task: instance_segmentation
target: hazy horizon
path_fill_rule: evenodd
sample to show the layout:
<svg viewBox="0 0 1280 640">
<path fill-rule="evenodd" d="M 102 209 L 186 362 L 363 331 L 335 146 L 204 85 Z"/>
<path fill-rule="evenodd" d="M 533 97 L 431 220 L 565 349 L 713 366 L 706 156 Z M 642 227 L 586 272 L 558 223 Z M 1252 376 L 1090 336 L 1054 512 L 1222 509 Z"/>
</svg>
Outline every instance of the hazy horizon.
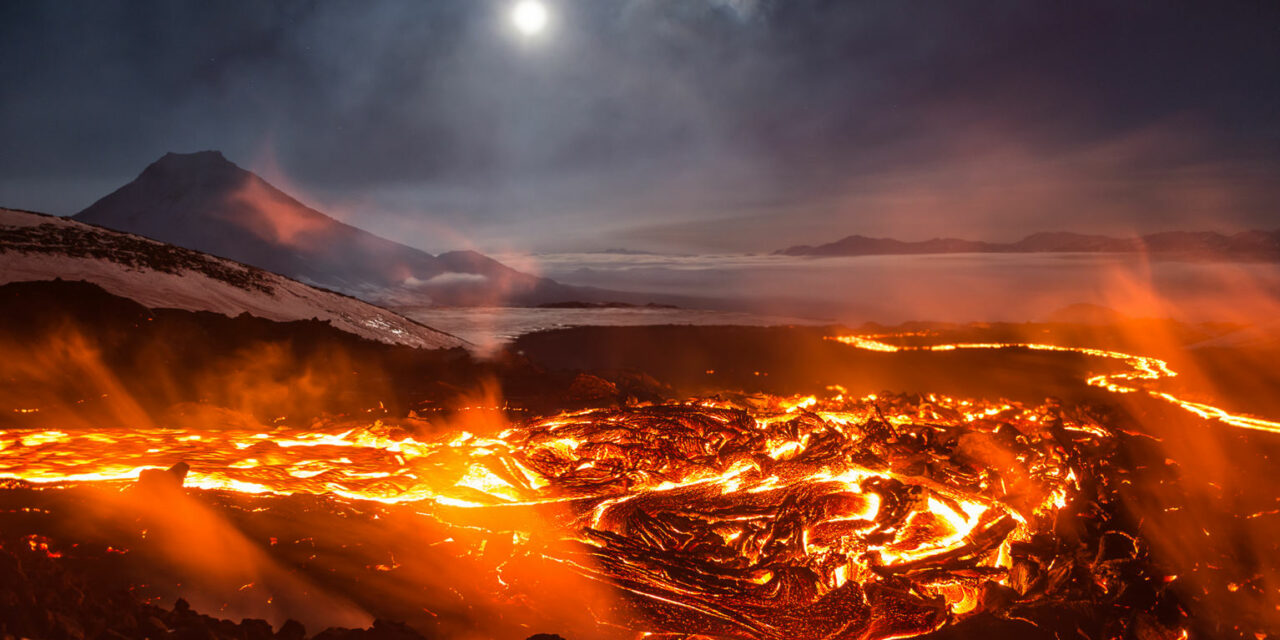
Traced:
<svg viewBox="0 0 1280 640">
<path fill-rule="evenodd" d="M 855 230 L 844 232 L 833 230 L 837 235 L 806 240 L 783 241 L 777 245 L 725 250 L 718 247 L 704 247 L 700 253 L 696 244 L 687 246 L 670 242 L 653 244 L 636 235 L 618 238 L 616 244 L 608 245 L 609 238 L 585 241 L 584 246 L 569 250 L 532 246 L 520 247 L 498 242 L 487 246 L 476 244 L 476 240 L 452 231 L 424 246 L 408 245 L 432 253 L 468 248 L 487 253 L 507 253 L 505 257 L 518 264 L 523 260 L 522 256 L 535 258 L 540 255 L 597 254 L 625 254 L 630 253 L 671 256 L 766 255 L 797 245 L 821 245 L 852 236 L 877 237 L 912 242 L 949 238 L 997 243 L 1017 241 L 1035 233 L 1060 232 L 1129 237 L 1165 232 L 1214 232 L 1226 235 L 1243 231 L 1280 229 L 1280 226 L 1268 226 L 1225 228 L 1210 221 L 1204 226 L 1173 226 L 1115 233 L 1077 231 L 1064 227 L 1048 227 L 1017 234 L 998 234 L 994 236 L 942 236 L 923 229 L 904 230 L 902 234 L 879 236 Z M 385 238 L 394 239 L 399 236 L 393 231 L 381 234 L 376 227 L 370 228 L 367 224 L 378 220 L 367 217 L 353 217 L 353 211 L 330 211 L 322 204 L 305 200 L 305 196 L 289 190 L 298 188 L 275 166 L 248 168 L 271 182 L 304 205 L 340 221 Z M 37 211 L 65 217 L 72 216 L 80 212 L 62 213 Z M 121 183 L 101 195 L 108 195 L 126 183 Z M 0 207 L 23 209 L 9 206 L 0 202 Z M 711 221 L 703 224 L 715 225 L 721 221 Z M 400 236 L 398 242 L 406 242 Z"/>
</svg>

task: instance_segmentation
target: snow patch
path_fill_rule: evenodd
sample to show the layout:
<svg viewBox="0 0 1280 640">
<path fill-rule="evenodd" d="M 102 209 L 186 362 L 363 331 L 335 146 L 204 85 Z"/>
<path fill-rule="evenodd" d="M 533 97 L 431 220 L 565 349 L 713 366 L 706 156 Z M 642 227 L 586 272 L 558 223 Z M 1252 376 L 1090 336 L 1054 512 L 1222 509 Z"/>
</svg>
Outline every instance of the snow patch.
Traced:
<svg viewBox="0 0 1280 640">
<path fill-rule="evenodd" d="M 273 321 L 318 320 L 327 321 L 336 328 L 361 337 L 387 343 L 428 349 L 466 347 L 467 341 L 423 325 L 366 302 L 310 286 L 275 274 L 212 256 L 54 216 L 0 209 L 0 235 L 7 230 L 22 241 L 0 242 L 0 284 L 59 279 L 88 281 L 115 295 L 129 298 L 149 308 L 174 308 L 195 311 L 211 311 L 232 317 L 245 313 Z M 91 251 L 78 251 L 66 241 L 70 237 L 83 244 L 86 234 L 107 244 L 125 237 L 144 249 L 181 254 L 190 262 L 213 265 L 222 269 L 203 272 L 187 268 L 163 271 L 140 265 L 136 254 L 113 259 Z M 246 286 L 213 276 L 221 272 L 248 272 L 258 286 Z"/>
</svg>

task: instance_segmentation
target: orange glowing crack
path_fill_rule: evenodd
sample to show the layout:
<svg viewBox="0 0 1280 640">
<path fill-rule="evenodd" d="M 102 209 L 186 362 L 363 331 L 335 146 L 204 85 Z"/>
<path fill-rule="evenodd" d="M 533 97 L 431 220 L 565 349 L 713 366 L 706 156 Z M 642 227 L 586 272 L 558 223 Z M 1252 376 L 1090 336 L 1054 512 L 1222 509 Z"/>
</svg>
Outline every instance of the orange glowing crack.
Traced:
<svg viewBox="0 0 1280 640">
<path fill-rule="evenodd" d="M 859 335 L 841 336 L 832 339 L 860 349 L 881 352 L 975 350 L 1017 348 L 1042 351 L 1068 352 L 1120 361 L 1129 367 L 1128 371 L 1110 374 L 1092 375 L 1086 380 L 1087 384 L 1120 394 L 1145 392 L 1152 397 L 1166 401 L 1205 419 L 1218 421 L 1236 427 L 1280 434 L 1280 422 L 1245 415 L 1235 414 L 1214 406 L 1182 399 L 1167 393 L 1145 388 L 1142 383 L 1151 383 L 1178 376 L 1164 360 L 1148 356 L 1142 356 L 1107 350 L 1032 343 L 961 343 L 911 346 L 888 343 L 883 340 L 920 335 L 916 333 L 900 334 Z"/>
</svg>

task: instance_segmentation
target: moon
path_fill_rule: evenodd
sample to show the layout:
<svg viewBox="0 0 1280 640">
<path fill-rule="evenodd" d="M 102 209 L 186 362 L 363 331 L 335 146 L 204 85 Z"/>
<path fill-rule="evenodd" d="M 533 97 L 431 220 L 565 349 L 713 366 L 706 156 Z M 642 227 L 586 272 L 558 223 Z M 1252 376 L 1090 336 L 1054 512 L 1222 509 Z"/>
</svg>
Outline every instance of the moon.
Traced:
<svg viewBox="0 0 1280 640">
<path fill-rule="evenodd" d="M 549 16 L 546 6 L 537 0 L 521 0 L 513 6 L 510 16 L 513 24 L 518 31 L 527 36 L 533 36 L 543 31 L 547 24 Z"/>
</svg>

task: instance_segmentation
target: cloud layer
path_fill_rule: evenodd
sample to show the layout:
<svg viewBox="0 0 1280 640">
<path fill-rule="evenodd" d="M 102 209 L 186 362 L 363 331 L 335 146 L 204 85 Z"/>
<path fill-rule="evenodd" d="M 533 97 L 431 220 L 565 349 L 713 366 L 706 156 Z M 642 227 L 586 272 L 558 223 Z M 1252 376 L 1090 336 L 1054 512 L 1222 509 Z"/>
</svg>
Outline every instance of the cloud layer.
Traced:
<svg viewBox="0 0 1280 640">
<path fill-rule="evenodd" d="M 762 250 L 856 233 L 1007 238 L 1047 228 L 1087 231 L 1149 231 L 1189 225 L 1228 229 L 1270 224 L 1280 201 L 1279 51 L 1273 43 L 1280 8 L 1267 2 L 1189 9 L 1090 2 L 1051 6 L 1013 2 L 948 2 L 548 0 L 552 22 L 539 38 L 515 37 L 502 0 L 362 3 L 156 2 L 135 3 L 18 3 L 0 8 L 0 143 L 0 203 L 69 214 L 128 179 L 164 152 L 219 148 L 241 164 L 274 163 L 313 204 L 334 209 L 349 222 L 435 251 L 463 245 L 553 249 L 615 247 Z"/>
</svg>

